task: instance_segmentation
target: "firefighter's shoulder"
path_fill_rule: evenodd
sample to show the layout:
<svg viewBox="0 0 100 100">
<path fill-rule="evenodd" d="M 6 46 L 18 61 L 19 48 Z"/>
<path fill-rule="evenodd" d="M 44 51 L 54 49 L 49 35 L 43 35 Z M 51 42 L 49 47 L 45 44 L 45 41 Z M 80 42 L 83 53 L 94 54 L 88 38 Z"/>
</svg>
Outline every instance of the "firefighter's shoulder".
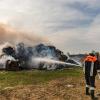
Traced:
<svg viewBox="0 0 100 100">
<path fill-rule="evenodd" d="M 94 62 L 97 60 L 96 56 L 94 56 L 88 55 L 85 59 L 85 61 L 89 61 Z"/>
</svg>

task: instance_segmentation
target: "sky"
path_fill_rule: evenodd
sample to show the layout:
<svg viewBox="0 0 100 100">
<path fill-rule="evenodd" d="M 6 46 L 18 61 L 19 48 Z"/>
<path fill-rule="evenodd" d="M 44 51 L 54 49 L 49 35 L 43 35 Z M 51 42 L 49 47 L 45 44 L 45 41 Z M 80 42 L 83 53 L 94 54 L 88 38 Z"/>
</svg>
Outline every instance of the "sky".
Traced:
<svg viewBox="0 0 100 100">
<path fill-rule="evenodd" d="M 33 33 L 32 32 L 49 39 L 50 43 L 54 45 L 66 53 L 68 52 L 73 53 L 83 53 L 90 52 L 93 50 L 100 51 L 100 47 L 99 49 L 100 43 L 100 0 L 0 0 L 0 23 L 2 23 L 10 25 L 10 26 L 22 31 L 28 31 L 31 33 L 27 33 L 31 35 Z"/>
</svg>

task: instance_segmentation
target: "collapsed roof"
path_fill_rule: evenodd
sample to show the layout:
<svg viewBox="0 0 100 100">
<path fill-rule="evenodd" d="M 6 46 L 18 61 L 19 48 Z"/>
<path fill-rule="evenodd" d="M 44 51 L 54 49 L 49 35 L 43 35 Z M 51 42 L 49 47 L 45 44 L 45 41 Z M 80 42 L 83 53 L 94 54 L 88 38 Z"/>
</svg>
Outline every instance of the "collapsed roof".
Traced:
<svg viewBox="0 0 100 100">
<path fill-rule="evenodd" d="M 37 45 L 32 47 L 28 46 L 23 43 L 20 43 L 15 46 L 16 47 L 9 46 L 2 48 L 2 50 L 5 55 L 13 57 L 15 59 L 19 60 L 20 66 L 21 67 L 24 69 L 25 68 L 29 69 L 34 68 L 42 69 L 46 68 L 47 69 L 52 69 L 63 68 L 67 65 L 54 63 L 49 64 L 45 62 L 41 62 L 41 61 L 37 63 L 32 60 L 34 58 L 48 58 L 53 60 L 56 61 L 69 62 L 69 63 L 78 65 L 78 63 L 73 60 L 67 58 L 69 57 L 65 55 L 62 51 L 58 49 L 54 46 L 50 45 L 49 46 L 42 44 Z"/>
</svg>

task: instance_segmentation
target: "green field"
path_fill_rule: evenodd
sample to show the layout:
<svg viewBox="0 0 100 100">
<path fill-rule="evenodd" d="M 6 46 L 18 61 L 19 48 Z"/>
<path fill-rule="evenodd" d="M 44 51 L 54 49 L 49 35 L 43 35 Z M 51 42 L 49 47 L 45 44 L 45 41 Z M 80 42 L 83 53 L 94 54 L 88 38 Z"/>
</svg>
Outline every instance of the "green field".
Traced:
<svg viewBox="0 0 100 100">
<path fill-rule="evenodd" d="M 78 68 L 78 69 L 76 68 L 74 69 L 69 69 L 61 70 L 51 71 L 41 70 L 37 70 L 25 71 L 27 70 L 23 71 L 16 71 L 18 72 L 12 71 L 0 71 L 0 89 L 2 89 L 6 87 L 11 87 L 19 85 L 31 85 L 44 84 L 49 81 L 59 78 L 72 77 L 72 76 L 74 77 L 78 77 L 82 76 L 82 70 Z"/>
<path fill-rule="evenodd" d="M 91 100 L 90 97 L 85 95 L 85 85 L 84 76 L 82 70 L 82 68 L 74 68 L 72 69 L 57 70 L 53 71 L 40 70 L 22 71 L 0 71 L 0 100 L 76 100 Z M 96 81 L 96 88 L 97 86 L 96 93 L 95 92 L 96 96 L 99 92 L 100 94 L 100 81 L 97 76 Z M 100 97 L 97 98 L 99 98 L 98 100 L 100 99 Z"/>
</svg>

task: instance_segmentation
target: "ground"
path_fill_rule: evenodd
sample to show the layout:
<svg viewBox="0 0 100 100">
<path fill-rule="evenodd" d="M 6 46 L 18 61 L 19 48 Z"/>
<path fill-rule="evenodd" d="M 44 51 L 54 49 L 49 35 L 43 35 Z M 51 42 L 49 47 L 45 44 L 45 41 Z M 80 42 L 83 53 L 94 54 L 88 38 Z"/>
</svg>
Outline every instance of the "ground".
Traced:
<svg viewBox="0 0 100 100">
<path fill-rule="evenodd" d="M 57 71 L 41 71 L 35 70 L 31 71 L 13 72 L 9 72 L 1 71 L 0 74 L 0 100 L 76 100 L 91 100 L 89 96 L 86 96 L 84 91 L 85 91 L 84 75 L 83 74 L 82 69 L 78 68 L 79 69 L 75 68 L 76 69 L 68 69 Z M 100 99 L 99 95 L 100 91 L 100 81 L 97 76 L 96 79 L 96 93 L 94 94 L 98 95 L 99 100 Z"/>
</svg>

